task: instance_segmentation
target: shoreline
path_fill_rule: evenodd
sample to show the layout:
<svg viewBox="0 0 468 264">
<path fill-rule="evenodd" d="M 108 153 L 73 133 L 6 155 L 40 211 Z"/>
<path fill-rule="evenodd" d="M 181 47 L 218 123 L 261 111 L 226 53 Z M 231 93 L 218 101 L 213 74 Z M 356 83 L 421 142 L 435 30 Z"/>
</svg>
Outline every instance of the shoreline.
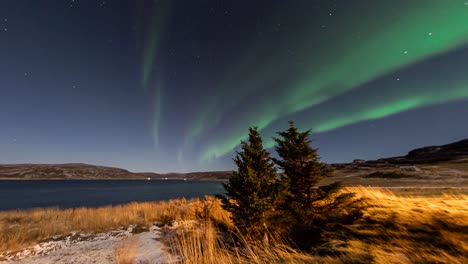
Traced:
<svg viewBox="0 0 468 264">
<path fill-rule="evenodd" d="M 60 178 L 55 178 L 35 179 L 13 178 L 0 178 L 0 181 L 114 181 L 112 180 L 119 181 L 207 181 L 226 182 L 229 180 L 227 179 L 149 179 L 151 180 L 145 179 L 137 179 L 117 178 L 101 178 L 97 179 L 93 178 L 86 179 L 80 178 L 72 178 L 68 179 Z"/>
</svg>

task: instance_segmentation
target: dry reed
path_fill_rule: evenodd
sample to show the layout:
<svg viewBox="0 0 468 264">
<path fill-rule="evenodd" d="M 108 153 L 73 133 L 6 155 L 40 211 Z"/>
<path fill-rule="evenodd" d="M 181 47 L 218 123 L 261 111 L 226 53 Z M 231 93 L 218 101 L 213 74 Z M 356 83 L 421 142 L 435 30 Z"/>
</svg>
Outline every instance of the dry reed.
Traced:
<svg viewBox="0 0 468 264">
<path fill-rule="evenodd" d="M 240 239 L 240 245 L 227 245 L 217 229 L 208 222 L 207 226 L 185 230 L 179 230 L 178 234 L 170 238 L 168 243 L 174 256 L 178 256 L 180 263 L 218 263 L 222 264 L 241 263 L 252 263 L 256 264 L 271 263 L 402 263 L 468 263 L 468 200 L 466 195 L 443 195 L 436 197 L 406 197 L 398 196 L 387 190 L 368 187 L 357 187 L 344 189 L 356 193 L 357 198 L 366 198 L 367 209 L 362 220 L 353 225 L 343 226 L 343 228 L 326 234 L 327 242 L 317 248 L 315 252 L 307 254 L 294 249 L 279 239 L 273 239 L 267 242 L 249 239 L 248 235 Z"/>
</svg>

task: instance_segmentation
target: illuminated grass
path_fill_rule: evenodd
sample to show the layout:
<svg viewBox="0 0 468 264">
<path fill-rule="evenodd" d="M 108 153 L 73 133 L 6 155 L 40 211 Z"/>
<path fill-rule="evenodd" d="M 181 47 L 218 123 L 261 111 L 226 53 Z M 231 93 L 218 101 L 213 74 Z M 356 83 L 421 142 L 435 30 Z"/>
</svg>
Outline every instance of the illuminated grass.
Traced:
<svg viewBox="0 0 468 264">
<path fill-rule="evenodd" d="M 383 189 L 367 187 L 346 188 L 356 193 L 358 197 L 367 197 L 367 208 L 363 219 L 353 225 L 344 226 L 335 232 L 325 234 L 327 242 L 310 253 L 301 252 L 288 245 L 280 238 L 271 238 L 267 241 L 251 240 L 248 234 L 243 234 L 236 245 L 229 241 L 227 230 L 234 230 L 228 213 L 221 208 L 221 203 L 214 198 L 187 200 L 174 200 L 166 202 L 142 203 L 132 203 L 128 205 L 98 208 L 60 209 L 37 209 L 33 210 L 0 212 L 0 251 L 17 250 L 42 240 L 48 239 L 55 235 L 66 235 L 73 231 L 93 233 L 106 231 L 131 224 L 150 225 L 157 221 L 168 224 L 172 220 L 191 222 L 196 224 L 165 230 L 165 241 L 174 259 L 184 263 L 353 263 L 468 263 L 468 195 L 414 196 L 410 197 L 400 196 Z"/>
</svg>

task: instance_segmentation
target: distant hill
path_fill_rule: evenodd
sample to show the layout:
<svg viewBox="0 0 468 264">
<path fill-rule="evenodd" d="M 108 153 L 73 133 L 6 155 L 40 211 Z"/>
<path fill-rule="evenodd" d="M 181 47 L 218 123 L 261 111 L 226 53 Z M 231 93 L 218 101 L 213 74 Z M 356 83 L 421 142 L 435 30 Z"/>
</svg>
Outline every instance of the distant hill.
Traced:
<svg viewBox="0 0 468 264">
<path fill-rule="evenodd" d="M 389 188 L 393 191 L 407 194 L 416 195 L 436 193 L 451 193 L 468 194 L 468 139 L 445 145 L 423 147 L 409 151 L 407 155 L 403 156 L 379 159 L 377 160 L 355 160 L 350 163 L 330 164 L 335 169 L 332 177 L 323 180 L 320 184 L 329 184 L 333 182 L 340 182 L 345 186 L 372 186 Z"/>
<path fill-rule="evenodd" d="M 12 164 L 0 165 L 0 179 L 23 179 L 28 180 L 51 179 L 139 179 L 176 180 L 217 180 L 228 179 L 231 173 L 230 171 L 197 172 L 187 173 L 169 173 L 165 174 L 157 173 L 138 173 L 130 172 L 127 170 L 118 168 L 85 164 L 77 163 L 71 163 L 67 164 Z"/>
<path fill-rule="evenodd" d="M 0 179 L 146 179 L 145 175 L 130 172 L 124 169 L 76 163 L 71 163 L 69 164 L 18 164 L 0 165 Z"/>
<path fill-rule="evenodd" d="M 450 161 L 455 160 L 468 158 L 468 138 L 460 141 L 444 145 L 436 146 L 429 146 L 415 149 L 411 151 L 406 155 L 401 157 L 396 157 L 381 159 L 377 161 L 384 161 L 395 164 L 427 164 L 446 161 Z"/>
<path fill-rule="evenodd" d="M 109 167 L 77 163 L 71 163 L 67 164 L 12 164 L 0 165 L 0 179 L 141 179 L 168 180 L 225 180 L 229 178 L 232 172 L 228 171 L 196 172 L 188 173 L 167 173 L 167 174 L 147 172 L 139 173 L 130 172 L 124 169 Z M 402 165 L 423 164 L 435 164 L 441 162 L 447 162 L 458 161 L 465 164 L 468 159 L 468 138 L 454 143 L 438 146 L 430 146 L 416 149 L 411 151 L 405 156 L 386 158 L 368 161 L 362 160 L 356 160 L 352 163 L 334 164 L 330 165 L 339 170 L 372 167 L 376 168 L 397 167 Z"/>
<path fill-rule="evenodd" d="M 356 160 L 352 163 L 337 164 L 333 164 L 334 167 L 339 168 L 346 167 L 354 164 L 354 165 L 374 167 L 376 166 L 397 165 L 426 164 L 432 164 L 440 162 L 444 162 L 468 159 L 468 139 L 464 139 L 453 143 L 437 146 L 430 146 L 419 148 L 409 151 L 407 155 L 403 156 L 384 158 L 376 160 Z"/>
<path fill-rule="evenodd" d="M 409 152 L 405 157 L 407 159 L 417 163 L 424 162 L 433 162 L 453 160 L 459 159 L 468 158 L 468 138 L 457 142 L 445 145 L 439 146 L 430 146 L 416 149 Z"/>
</svg>

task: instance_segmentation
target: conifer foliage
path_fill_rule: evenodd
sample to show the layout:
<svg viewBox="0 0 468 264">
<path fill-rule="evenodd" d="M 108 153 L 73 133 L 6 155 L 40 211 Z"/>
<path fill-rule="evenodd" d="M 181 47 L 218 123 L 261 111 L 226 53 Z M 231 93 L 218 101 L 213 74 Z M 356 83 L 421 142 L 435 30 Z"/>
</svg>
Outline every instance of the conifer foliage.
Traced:
<svg viewBox="0 0 468 264">
<path fill-rule="evenodd" d="M 261 137 L 256 127 L 249 129 L 249 140 L 241 142 L 241 150 L 234 160 L 238 168 L 230 178 L 228 183 L 223 185 L 230 199 L 223 198 L 223 207 L 227 210 L 232 213 L 232 218 L 237 227 L 241 230 L 246 230 L 259 227 L 262 228 L 266 226 L 266 218 L 273 208 L 274 190 L 274 184 L 276 172 L 275 166 L 271 159 L 270 154 L 264 149 Z"/>
<path fill-rule="evenodd" d="M 275 148 L 280 158 L 273 160 L 284 173 L 278 183 L 282 188 L 282 200 L 280 204 L 280 214 L 282 214 L 282 221 L 289 230 L 289 236 L 296 245 L 305 250 L 310 250 L 316 245 L 323 242 L 324 233 L 336 232 L 341 224 L 350 224 L 362 216 L 363 200 L 354 198 L 355 194 L 341 191 L 341 184 L 337 182 L 328 185 L 318 186 L 319 181 L 332 175 L 332 170 L 327 165 L 321 162 L 316 149 L 311 148 L 310 130 L 300 133 L 291 120 L 289 129 L 278 133 L 281 138 L 274 138 L 277 144 Z"/>
<path fill-rule="evenodd" d="M 255 231 L 266 236 L 268 227 L 274 225 L 276 230 L 300 248 L 306 250 L 310 250 L 323 241 L 324 234 L 336 233 L 342 224 L 350 224 L 362 216 L 363 205 L 362 200 L 354 198 L 354 194 L 343 192 L 339 183 L 334 183 L 322 186 L 317 185 L 323 179 L 332 175 L 332 170 L 326 164 L 321 162 L 317 150 L 311 147 L 310 130 L 301 133 L 291 120 L 288 130 L 278 133 L 279 137 L 274 139 L 276 143 L 275 150 L 280 158 L 273 160 L 263 146 L 262 139 L 256 127 L 250 128 L 248 140 L 241 142 L 241 150 L 234 159 L 238 169 L 233 174 L 224 186 L 228 198 L 222 196 L 224 209 L 231 212 L 233 221 L 241 232 Z M 276 167 L 281 170 L 281 174 L 276 174 Z"/>
<path fill-rule="evenodd" d="M 274 138 L 277 144 L 275 149 L 281 159 L 274 159 L 275 162 L 284 173 L 280 181 L 280 185 L 285 189 L 283 208 L 290 212 L 298 221 L 303 222 L 310 221 L 310 209 L 313 202 L 320 198 L 327 198 L 325 197 L 319 197 L 319 192 L 317 188 L 317 183 L 324 178 L 331 176 L 331 172 L 324 163 L 321 162 L 316 149 L 311 147 L 311 140 L 309 140 L 310 130 L 300 133 L 291 120 L 289 129 L 278 133 L 281 138 Z M 321 192 L 322 195 L 336 191 L 340 186 L 334 185 L 328 188 L 325 193 Z"/>
</svg>

